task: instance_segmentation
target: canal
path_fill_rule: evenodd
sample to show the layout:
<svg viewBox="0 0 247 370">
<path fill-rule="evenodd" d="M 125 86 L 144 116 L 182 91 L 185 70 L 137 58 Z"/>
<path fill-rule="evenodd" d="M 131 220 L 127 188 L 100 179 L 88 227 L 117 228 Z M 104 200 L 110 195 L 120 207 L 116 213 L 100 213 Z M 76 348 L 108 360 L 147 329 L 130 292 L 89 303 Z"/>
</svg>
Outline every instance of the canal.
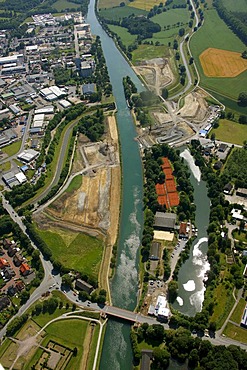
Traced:
<svg viewBox="0 0 247 370">
<path fill-rule="evenodd" d="M 143 223 L 142 201 L 143 197 L 143 181 L 142 166 L 138 144 L 134 139 L 137 135 L 135 126 L 125 100 L 122 82 L 123 77 L 129 75 L 137 87 L 139 91 L 143 90 L 142 84 L 115 45 L 113 41 L 106 33 L 98 22 L 94 10 L 95 0 L 91 0 L 88 11 L 87 20 L 91 27 L 92 34 L 100 36 L 103 49 L 118 110 L 117 115 L 117 121 L 121 148 L 122 170 L 122 198 L 117 263 L 116 272 L 111 283 L 111 289 L 112 303 L 117 306 L 133 310 L 137 304 L 139 248 L 141 239 Z M 132 366 L 132 353 L 130 341 L 130 326 L 109 319 L 106 331 L 100 367 L 101 370 L 112 369 L 130 370 Z"/>
</svg>

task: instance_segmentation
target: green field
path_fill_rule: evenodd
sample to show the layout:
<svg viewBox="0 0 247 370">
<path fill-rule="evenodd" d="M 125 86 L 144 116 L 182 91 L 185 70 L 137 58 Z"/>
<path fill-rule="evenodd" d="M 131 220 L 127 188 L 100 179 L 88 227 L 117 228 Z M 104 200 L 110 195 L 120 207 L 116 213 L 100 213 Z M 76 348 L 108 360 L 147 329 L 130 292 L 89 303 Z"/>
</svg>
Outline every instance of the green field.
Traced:
<svg viewBox="0 0 247 370">
<path fill-rule="evenodd" d="M 123 0 L 98 0 L 98 8 L 101 9 L 111 8 L 115 7 L 119 7 L 119 6 L 122 1 Z M 127 0 L 125 0 L 125 5 L 128 5 L 129 1 Z"/>
<path fill-rule="evenodd" d="M 56 9 L 58 12 L 62 11 L 66 9 L 76 8 L 76 9 L 80 7 L 80 5 L 72 2 L 73 1 L 61 0 L 57 0 L 56 2 L 52 4 L 52 8 Z"/>
<path fill-rule="evenodd" d="M 232 295 L 232 290 L 230 289 L 226 289 L 224 285 L 220 284 L 221 285 L 218 285 L 214 292 L 214 301 L 218 303 L 214 306 L 214 311 L 212 316 L 210 320 L 216 322 L 217 326 L 217 329 L 221 328 L 224 323 L 234 304 L 234 299 Z"/>
<path fill-rule="evenodd" d="M 165 46 L 159 46 L 143 44 L 138 47 L 138 49 L 134 50 L 132 54 L 132 61 L 134 65 L 136 65 L 142 61 L 152 59 L 158 57 L 168 57 L 170 56 L 169 49 Z"/>
<path fill-rule="evenodd" d="M 247 336 L 246 329 L 245 329 L 241 327 L 233 325 L 235 324 L 229 323 L 228 323 L 224 331 L 224 334 L 228 337 L 240 342 L 247 343 Z"/>
<path fill-rule="evenodd" d="M 246 302 L 244 298 L 241 298 L 231 317 L 230 316 L 230 320 L 234 321 L 235 323 L 240 324 L 243 314 L 246 304 Z"/>
<path fill-rule="evenodd" d="M 121 18 L 127 17 L 130 15 L 145 15 L 148 13 L 144 10 L 138 9 L 126 6 L 124 7 L 118 7 L 106 9 L 102 9 L 99 13 L 99 15 L 107 19 L 112 20 L 118 20 Z"/>
<path fill-rule="evenodd" d="M 128 29 L 119 26 L 113 25 L 108 25 L 109 29 L 113 32 L 117 34 L 121 39 L 124 45 L 127 47 L 135 42 L 136 38 L 137 38 L 136 35 L 132 35 L 126 30 Z"/>
<path fill-rule="evenodd" d="M 165 27 L 170 26 L 170 27 L 174 26 L 178 26 L 182 23 L 186 24 L 189 20 L 189 14 L 188 10 L 183 8 L 184 9 L 170 9 L 169 11 L 158 14 L 151 18 L 151 20 L 155 23 L 159 23 L 163 30 L 164 25 Z M 185 26 L 181 26 L 181 27 L 185 27 L 186 25 Z M 177 23 L 180 22 L 179 24 Z"/>
<path fill-rule="evenodd" d="M 224 0 L 224 6 L 225 6 L 227 10 L 234 12 L 247 12 L 247 1 L 245 0 L 237 0 L 237 3 L 236 0 Z"/>
<path fill-rule="evenodd" d="M 210 133 L 210 134 L 215 133 L 216 137 L 216 139 L 234 144 L 242 145 L 243 141 L 247 139 L 247 125 L 240 124 L 226 119 L 220 119 L 219 122 L 219 126 L 217 129 L 213 129 Z"/>
<path fill-rule="evenodd" d="M 77 176 L 73 178 L 68 187 L 66 190 L 67 193 L 71 193 L 77 190 L 81 187 L 82 181 L 82 177 L 81 175 L 77 175 Z"/>
<path fill-rule="evenodd" d="M 13 143 L 2 148 L 1 150 L 9 156 L 15 155 L 20 149 L 21 145 L 21 141 L 20 140 Z"/>
<path fill-rule="evenodd" d="M 82 233 L 71 232 L 67 230 L 65 231 L 58 228 L 51 228 L 48 230 L 43 230 L 37 229 L 39 234 L 52 251 L 54 258 L 59 261 L 68 268 L 76 270 L 85 273 L 96 280 L 98 279 L 98 274 L 102 257 L 103 249 L 103 244 L 100 240 Z"/>
<path fill-rule="evenodd" d="M 205 21 L 202 27 L 193 36 L 190 44 L 192 55 L 193 55 L 201 77 L 200 85 L 207 89 L 217 92 L 228 98 L 237 100 L 239 93 L 246 90 L 247 78 L 247 71 L 234 78 L 214 78 L 206 77 L 203 72 L 199 59 L 200 54 L 206 49 L 210 47 L 215 48 L 238 52 L 241 52 L 246 49 L 245 45 L 240 40 L 227 26 L 219 17 L 215 9 L 211 9 L 204 12 L 205 17 Z M 238 107 L 236 103 L 236 111 Z"/>
</svg>

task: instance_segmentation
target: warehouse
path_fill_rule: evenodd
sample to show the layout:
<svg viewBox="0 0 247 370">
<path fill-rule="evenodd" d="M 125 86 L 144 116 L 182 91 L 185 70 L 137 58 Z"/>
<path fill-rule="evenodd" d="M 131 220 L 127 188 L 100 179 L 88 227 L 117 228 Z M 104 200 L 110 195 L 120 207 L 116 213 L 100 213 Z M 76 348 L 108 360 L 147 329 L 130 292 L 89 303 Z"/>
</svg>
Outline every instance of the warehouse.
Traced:
<svg viewBox="0 0 247 370">
<path fill-rule="evenodd" d="M 40 153 L 32 149 L 28 149 L 26 150 L 25 150 L 17 156 L 18 159 L 26 163 L 28 163 L 35 159 L 39 154 Z"/>
<path fill-rule="evenodd" d="M 22 184 L 27 181 L 27 179 L 23 172 L 18 172 L 16 173 L 12 171 L 8 172 L 2 176 L 3 181 L 11 188 L 15 187 L 14 186 Z"/>
<path fill-rule="evenodd" d="M 64 91 L 63 91 L 59 88 L 56 86 L 51 86 L 48 88 L 49 87 L 40 90 L 40 94 L 47 100 L 52 101 L 65 95 L 66 95 Z"/>
<path fill-rule="evenodd" d="M 34 110 L 35 115 L 38 114 L 53 114 L 54 110 L 54 106 L 44 106 L 46 107 L 39 108 Z"/>
<path fill-rule="evenodd" d="M 71 105 L 71 103 L 66 100 L 63 99 L 59 101 L 59 104 L 65 109 L 70 107 Z"/>
</svg>

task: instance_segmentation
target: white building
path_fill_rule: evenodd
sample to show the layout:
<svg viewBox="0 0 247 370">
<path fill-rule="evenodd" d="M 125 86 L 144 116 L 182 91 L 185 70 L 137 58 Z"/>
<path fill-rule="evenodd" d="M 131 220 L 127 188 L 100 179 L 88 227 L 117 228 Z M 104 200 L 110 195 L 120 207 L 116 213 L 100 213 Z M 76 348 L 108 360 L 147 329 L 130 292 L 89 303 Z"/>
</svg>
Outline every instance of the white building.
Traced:
<svg viewBox="0 0 247 370">
<path fill-rule="evenodd" d="M 32 149 L 28 149 L 26 150 L 25 150 L 17 156 L 18 159 L 26 163 L 28 163 L 35 159 L 39 154 L 40 153 Z"/>
</svg>

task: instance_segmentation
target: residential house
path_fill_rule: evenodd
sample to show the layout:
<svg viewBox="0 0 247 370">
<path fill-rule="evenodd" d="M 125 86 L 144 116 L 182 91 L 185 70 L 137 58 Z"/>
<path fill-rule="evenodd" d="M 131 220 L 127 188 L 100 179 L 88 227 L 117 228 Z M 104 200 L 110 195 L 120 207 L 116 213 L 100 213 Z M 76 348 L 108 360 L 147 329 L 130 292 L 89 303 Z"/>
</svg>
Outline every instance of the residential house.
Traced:
<svg viewBox="0 0 247 370">
<path fill-rule="evenodd" d="M 17 250 L 12 244 L 8 249 L 8 254 L 11 258 L 12 257 L 16 254 Z"/>
<path fill-rule="evenodd" d="M 6 237 L 3 241 L 3 244 L 6 250 L 7 249 L 12 245 L 12 243 L 10 239 L 6 239 Z"/>
<path fill-rule="evenodd" d="M 0 268 L 3 269 L 8 266 L 9 266 L 9 262 L 5 259 L 4 258 L 0 258 Z"/>
<path fill-rule="evenodd" d="M 185 222 L 181 222 L 180 224 L 179 233 L 179 237 L 180 239 L 187 238 L 188 238 L 187 227 L 187 223 Z"/>
<path fill-rule="evenodd" d="M 1 297 L 0 298 L 0 311 L 1 311 L 5 308 L 9 306 L 10 302 L 9 298 L 7 296 L 3 296 Z"/>
<path fill-rule="evenodd" d="M 12 286 L 9 286 L 7 290 L 7 294 L 10 296 L 14 296 L 16 294 L 17 290 L 17 289 L 14 285 L 10 285 Z"/>
<path fill-rule="evenodd" d="M 28 276 L 26 275 L 30 274 L 31 270 L 30 266 L 26 263 L 22 263 L 19 270 L 20 270 L 20 273 L 24 276 Z"/>
<path fill-rule="evenodd" d="M 19 280 L 21 281 L 16 282 L 15 286 L 19 292 L 23 290 L 25 287 L 25 283 L 24 285 L 23 281 Z"/>
<path fill-rule="evenodd" d="M 10 280 L 16 275 L 16 274 L 12 268 L 10 267 L 6 267 L 3 271 L 5 279 Z"/>
<path fill-rule="evenodd" d="M 14 264 L 18 267 L 24 262 L 24 258 L 23 257 L 20 253 L 16 253 L 13 258 L 13 260 Z"/>
<path fill-rule="evenodd" d="M 86 282 L 80 279 L 77 279 L 75 283 L 75 288 L 79 289 L 80 290 L 86 291 L 89 295 L 94 289 L 93 286 Z"/>
<path fill-rule="evenodd" d="M 223 189 L 223 192 L 226 194 L 231 194 L 233 187 L 234 186 L 230 183 L 228 183 L 228 185 L 227 183 Z"/>
</svg>

